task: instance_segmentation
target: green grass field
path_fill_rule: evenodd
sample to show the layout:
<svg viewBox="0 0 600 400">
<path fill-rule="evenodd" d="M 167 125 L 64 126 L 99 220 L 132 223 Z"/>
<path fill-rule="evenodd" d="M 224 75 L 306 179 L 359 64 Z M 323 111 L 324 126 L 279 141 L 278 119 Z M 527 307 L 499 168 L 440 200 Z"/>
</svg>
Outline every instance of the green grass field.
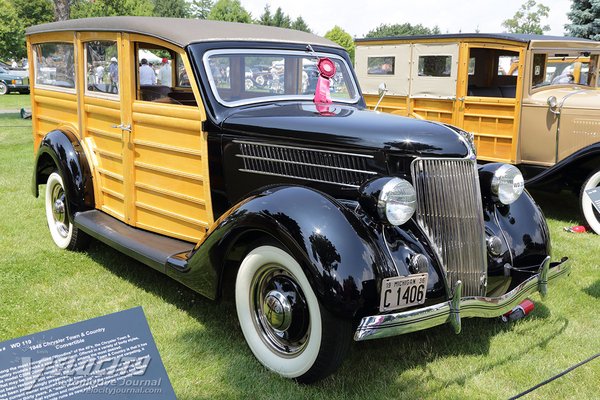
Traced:
<svg viewBox="0 0 600 400">
<path fill-rule="evenodd" d="M 11 94 L 1 95 L 0 98 L 0 112 L 3 110 L 19 110 L 22 108 L 29 110 L 31 109 L 31 103 L 29 94 L 26 95 L 17 93 L 9 93 Z"/>
<path fill-rule="evenodd" d="M 86 253 L 63 252 L 54 246 L 46 227 L 42 198 L 34 198 L 30 191 L 33 155 L 30 124 L 14 115 L 0 114 L 0 289 L 0 341 L 142 305 L 176 393 L 179 399 L 251 398 L 262 399 L 380 399 L 506 399 L 600 351 L 600 269 L 598 259 L 600 237 L 589 234 L 569 234 L 561 228 L 575 223 L 579 214 L 568 205 L 569 198 L 541 198 L 552 231 L 555 259 L 565 255 L 571 257 L 573 268 L 571 276 L 550 286 L 548 299 L 542 303 L 537 295 L 533 296 L 537 308 L 532 316 L 512 325 L 505 325 L 497 320 L 463 320 L 463 333 L 455 335 L 449 326 L 393 338 L 355 344 L 347 360 L 335 375 L 313 386 L 302 386 L 268 372 L 255 359 L 246 345 L 238 326 L 233 302 L 215 304 L 154 271 L 102 244 L 95 242 Z M 600 358 L 530 394 L 527 399 L 598 399 L 600 386 Z"/>
</svg>

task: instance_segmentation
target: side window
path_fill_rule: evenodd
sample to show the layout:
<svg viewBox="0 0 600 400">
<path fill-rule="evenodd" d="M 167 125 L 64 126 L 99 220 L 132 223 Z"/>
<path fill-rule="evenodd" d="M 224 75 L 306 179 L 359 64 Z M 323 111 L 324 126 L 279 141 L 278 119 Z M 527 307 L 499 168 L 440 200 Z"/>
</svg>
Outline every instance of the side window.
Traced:
<svg viewBox="0 0 600 400">
<path fill-rule="evenodd" d="M 367 60 L 368 65 L 367 70 L 368 75 L 393 75 L 395 72 L 395 57 L 368 57 Z"/>
<path fill-rule="evenodd" d="M 518 74 L 519 56 L 502 55 L 498 57 L 498 70 L 497 74 L 500 76 L 517 76 Z"/>
<path fill-rule="evenodd" d="M 136 96 L 137 100 L 147 101 L 171 104 L 191 105 L 195 107 L 196 103 L 191 87 L 190 81 L 183 62 L 181 55 L 169 49 L 157 45 L 140 43 L 137 46 L 137 69 L 136 73 L 137 79 L 137 87 Z"/>
<path fill-rule="evenodd" d="M 448 55 L 437 55 L 433 56 L 419 56 L 418 61 L 418 76 L 439 77 L 450 77 L 451 73 L 452 57 Z"/>
<path fill-rule="evenodd" d="M 113 41 L 92 41 L 85 43 L 86 73 L 86 94 L 93 93 L 98 93 L 110 95 L 118 95 L 119 91 L 119 65 L 117 44 Z"/>
<path fill-rule="evenodd" d="M 35 56 L 35 86 L 42 85 L 70 89 L 75 89 L 74 45 L 69 43 L 44 43 L 34 45 L 33 49 Z"/>
</svg>

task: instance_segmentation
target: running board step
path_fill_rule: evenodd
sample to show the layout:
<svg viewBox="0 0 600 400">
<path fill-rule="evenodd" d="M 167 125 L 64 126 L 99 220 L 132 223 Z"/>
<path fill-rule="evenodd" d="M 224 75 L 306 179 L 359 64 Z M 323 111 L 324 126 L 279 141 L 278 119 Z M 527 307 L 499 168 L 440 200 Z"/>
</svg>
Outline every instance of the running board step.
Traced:
<svg viewBox="0 0 600 400">
<path fill-rule="evenodd" d="M 178 269 L 185 269 L 187 265 L 187 258 L 185 254 L 190 252 L 194 248 L 194 244 L 167 237 L 132 227 L 98 210 L 92 210 L 76 213 L 74 217 L 74 225 L 91 236 L 135 259 L 164 273 L 167 263 Z M 177 262 L 171 262 L 174 257 Z"/>
</svg>

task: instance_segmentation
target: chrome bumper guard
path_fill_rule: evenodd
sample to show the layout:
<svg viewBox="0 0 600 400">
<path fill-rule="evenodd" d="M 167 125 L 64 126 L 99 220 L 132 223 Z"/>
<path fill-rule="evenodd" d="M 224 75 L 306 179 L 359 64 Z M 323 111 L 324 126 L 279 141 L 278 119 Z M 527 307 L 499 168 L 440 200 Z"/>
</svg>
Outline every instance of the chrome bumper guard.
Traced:
<svg viewBox="0 0 600 400">
<path fill-rule="evenodd" d="M 566 257 L 559 262 L 551 263 L 548 256 L 540 267 L 539 272 L 519 285 L 511 291 L 500 297 L 461 297 L 462 285 L 461 281 L 457 282 L 453 298 L 449 301 L 422 308 L 396 313 L 363 317 L 354 335 L 354 341 L 361 341 L 399 335 L 426 329 L 447 323 L 451 324 L 457 334 L 461 332 L 461 318 L 470 318 L 474 317 L 487 318 L 499 317 L 511 310 L 531 294 L 539 290 L 542 300 L 546 295 L 548 282 L 569 273 L 571 268 Z"/>
</svg>

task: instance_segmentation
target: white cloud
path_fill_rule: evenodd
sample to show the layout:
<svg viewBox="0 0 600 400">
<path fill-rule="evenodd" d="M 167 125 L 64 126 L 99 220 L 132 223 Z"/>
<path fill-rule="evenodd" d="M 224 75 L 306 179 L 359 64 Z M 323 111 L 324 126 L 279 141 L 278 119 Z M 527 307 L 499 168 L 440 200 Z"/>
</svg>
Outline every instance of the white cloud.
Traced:
<svg viewBox="0 0 600 400">
<path fill-rule="evenodd" d="M 443 33 L 474 32 L 477 28 L 483 33 L 495 33 L 504 31 L 501 24 L 504 20 L 513 16 L 524 0 L 457 0 L 453 1 L 435 0 L 408 1 L 404 0 L 381 0 L 371 1 L 343 0 L 316 1 L 256 0 L 241 0 L 242 5 L 256 18 L 262 13 L 265 5 L 269 3 L 272 13 L 279 7 L 293 18 L 302 16 L 312 30 L 322 36 L 335 25 L 338 25 L 355 37 L 362 37 L 370 30 L 383 23 L 391 24 L 409 22 L 413 24 L 422 24 L 429 27 L 438 26 Z M 540 2 L 550 7 L 550 14 L 545 23 L 550 24 L 551 30 L 545 34 L 564 36 L 564 25 L 569 22 L 566 14 L 569 10 L 571 1 L 567 0 L 541 0 Z"/>
</svg>

